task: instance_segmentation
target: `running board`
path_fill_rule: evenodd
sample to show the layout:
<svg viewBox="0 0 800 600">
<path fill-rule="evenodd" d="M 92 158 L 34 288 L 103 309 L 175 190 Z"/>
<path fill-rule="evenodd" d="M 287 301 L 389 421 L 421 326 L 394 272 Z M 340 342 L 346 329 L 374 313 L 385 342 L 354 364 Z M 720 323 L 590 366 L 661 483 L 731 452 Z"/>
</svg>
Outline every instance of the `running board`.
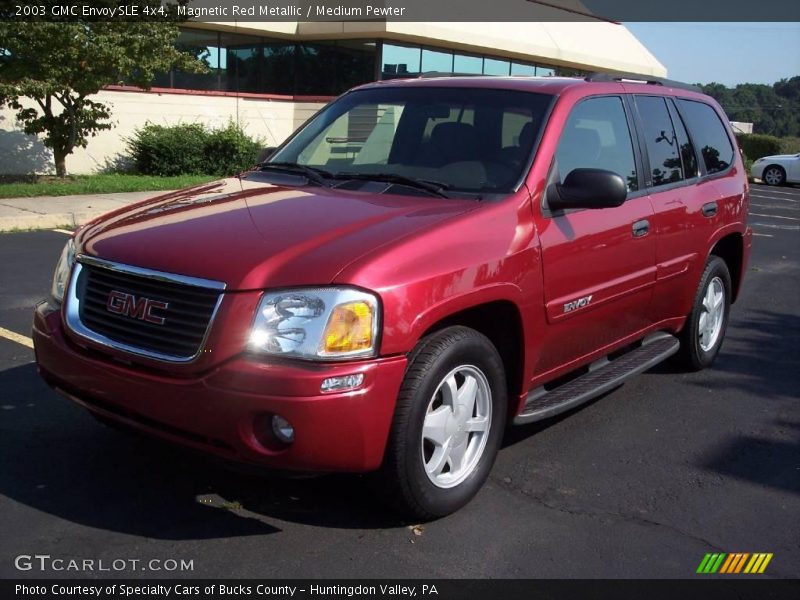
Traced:
<svg viewBox="0 0 800 600">
<path fill-rule="evenodd" d="M 677 352 L 681 343 L 677 338 L 665 332 L 658 332 L 645 338 L 639 346 L 612 359 L 607 356 L 591 364 L 588 372 L 549 390 L 543 386 L 531 391 L 528 395 L 523 410 L 514 420 L 514 424 L 523 424 L 545 419 L 566 411 L 586 402 L 616 387 L 632 376 L 639 374 L 651 368 Z"/>
</svg>

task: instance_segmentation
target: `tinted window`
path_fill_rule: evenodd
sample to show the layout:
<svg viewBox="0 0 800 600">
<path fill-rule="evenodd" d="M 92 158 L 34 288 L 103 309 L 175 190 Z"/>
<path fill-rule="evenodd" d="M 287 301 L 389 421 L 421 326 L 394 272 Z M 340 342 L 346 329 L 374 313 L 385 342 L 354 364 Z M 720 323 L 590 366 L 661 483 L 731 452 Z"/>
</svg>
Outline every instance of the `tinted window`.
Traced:
<svg viewBox="0 0 800 600">
<path fill-rule="evenodd" d="M 643 96 L 637 96 L 635 100 L 642 123 L 647 152 L 649 160 L 651 181 L 654 186 L 663 185 L 684 179 L 679 151 L 679 146 L 665 100 L 661 97 Z"/>
<path fill-rule="evenodd" d="M 270 160 L 288 161 L 341 173 L 357 174 L 362 177 L 371 175 L 397 175 L 448 184 L 447 193 L 507 193 L 513 190 L 522 177 L 551 100 L 548 95 L 498 89 L 392 86 L 384 86 L 355 91 L 347 94 L 327 106 Z"/>
<path fill-rule="evenodd" d="M 638 190 L 638 181 L 630 132 L 621 98 L 617 97 L 590 98 L 577 105 L 570 115 L 562 133 L 556 155 L 559 172 L 562 179 L 575 168 L 597 168 L 609 170 L 618 174 L 626 180 L 629 191 Z"/>
<path fill-rule="evenodd" d="M 680 99 L 678 101 L 682 114 L 685 118 L 690 133 L 695 143 L 700 149 L 707 172 L 712 173 L 722 171 L 729 167 L 733 160 L 734 151 L 725 129 L 716 112 L 711 106 L 700 102 Z"/>
<path fill-rule="evenodd" d="M 687 180 L 698 175 L 698 168 L 695 150 L 688 137 L 688 135 L 682 120 L 675 107 L 672 100 L 668 100 L 668 106 L 674 127 L 680 150 L 684 175 Z"/>
</svg>

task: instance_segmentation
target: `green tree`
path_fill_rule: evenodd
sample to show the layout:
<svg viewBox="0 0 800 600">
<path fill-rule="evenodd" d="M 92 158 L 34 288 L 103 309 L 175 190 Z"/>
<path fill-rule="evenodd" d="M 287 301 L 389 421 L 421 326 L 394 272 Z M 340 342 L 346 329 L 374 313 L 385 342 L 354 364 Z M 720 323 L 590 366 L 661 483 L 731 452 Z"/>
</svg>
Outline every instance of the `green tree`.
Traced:
<svg viewBox="0 0 800 600">
<path fill-rule="evenodd" d="M 43 143 L 52 149 L 57 176 L 66 176 L 65 158 L 77 147 L 86 147 L 90 138 L 100 131 L 112 128 L 109 106 L 90 98 L 105 86 L 122 83 L 148 89 L 156 74 L 176 67 L 189 72 L 202 72 L 204 65 L 193 56 L 175 49 L 175 43 L 179 30 L 175 20 L 155 22 L 151 21 L 136 22 L 71 21 L 67 22 L 0 22 L 0 106 L 5 104 L 16 110 L 16 116 L 26 134 L 42 136 Z M 125 4 L 111 0 L 94 0 L 93 6 Z M 160 6 L 159 0 L 152 0 L 152 6 Z M 27 105 L 23 103 L 23 97 L 32 100 Z"/>
</svg>

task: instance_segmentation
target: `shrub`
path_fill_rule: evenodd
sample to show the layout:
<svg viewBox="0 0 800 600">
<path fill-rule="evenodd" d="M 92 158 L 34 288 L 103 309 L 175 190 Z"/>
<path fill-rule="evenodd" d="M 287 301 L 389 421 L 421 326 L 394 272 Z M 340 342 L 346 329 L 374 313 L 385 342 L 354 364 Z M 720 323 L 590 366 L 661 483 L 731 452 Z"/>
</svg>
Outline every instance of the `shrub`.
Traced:
<svg viewBox="0 0 800 600">
<path fill-rule="evenodd" d="M 780 138 L 768 135 L 760 134 L 739 134 L 736 136 L 745 155 L 748 159 L 753 160 L 766 156 L 773 155 L 781 153 L 781 142 Z"/>
<path fill-rule="evenodd" d="M 213 131 L 200 123 L 165 126 L 149 123 L 137 130 L 131 138 L 127 140 L 129 153 L 138 172 L 149 175 L 168 176 L 202 174 L 221 176 L 233 175 L 254 165 L 261 146 L 260 142 L 249 138 L 237 123 L 229 122 L 227 126 Z"/>
<path fill-rule="evenodd" d="M 800 137 L 785 137 L 781 139 L 781 154 L 795 154 L 800 153 Z"/>
<path fill-rule="evenodd" d="M 261 143 L 247 136 L 241 128 L 231 120 L 225 128 L 209 131 L 203 149 L 204 158 L 206 165 L 206 173 L 222 176 L 229 176 L 250 168 L 256 164 L 258 155 L 261 149 Z"/>
<path fill-rule="evenodd" d="M 137 130 L 128 141 L 128 152 L 132 156 L 137 171 L 143 174 L 165 176 L 173 176 L 185 174 L 202 174 L 204 169 L 203 149 L 208 135 L 206 127 L 201 124 L 184 124 L 172 126 L 163 126 L 149 123 Z"/>
</svg>

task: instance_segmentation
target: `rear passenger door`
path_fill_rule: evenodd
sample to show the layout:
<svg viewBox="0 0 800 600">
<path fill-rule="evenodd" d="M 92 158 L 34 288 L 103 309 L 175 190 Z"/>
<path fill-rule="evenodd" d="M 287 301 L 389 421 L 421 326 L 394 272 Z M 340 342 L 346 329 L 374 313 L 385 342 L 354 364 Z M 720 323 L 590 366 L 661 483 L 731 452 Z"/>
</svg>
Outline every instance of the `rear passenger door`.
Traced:
<svg viewBox="0 0 800 600">
<path fill-rule="evenodd" d="M 628 184 L 628 199 L 620 207 L 550 212 L 544 205 L 539 230 L 542 250 L 545 304 L 548 324 L 538 374 L 584 362 L 613 344 L 640 331 L 649 324 L 648 312 L 654 279 L 655 242 L 648 229 L 653 214 L 647 194 L 640 189 L 640 172 L 627 102 L 622 95 L 588 97 L 574 106 L 562 130 L 549 180 L 551 185 L 562 180 L 575 168 L 598 168 L 613 171 L 621 176 Z"/>
<path fill-rule="evenodd" d="M 698 281 L 705 263 L 709 240 L 720 226 L 726 195 L 722 190 L 734 159 L 734 149 L 717 114 L 711 106 L 700 102 L 649 95 L 635 95 L 634 99 L 645 165 L 645 183 L 655 212 L 654 229 L 656 244 L 656 285 L 650 315 L 655 322 L 682 317 L 689 313 Z"/>
</svg>

